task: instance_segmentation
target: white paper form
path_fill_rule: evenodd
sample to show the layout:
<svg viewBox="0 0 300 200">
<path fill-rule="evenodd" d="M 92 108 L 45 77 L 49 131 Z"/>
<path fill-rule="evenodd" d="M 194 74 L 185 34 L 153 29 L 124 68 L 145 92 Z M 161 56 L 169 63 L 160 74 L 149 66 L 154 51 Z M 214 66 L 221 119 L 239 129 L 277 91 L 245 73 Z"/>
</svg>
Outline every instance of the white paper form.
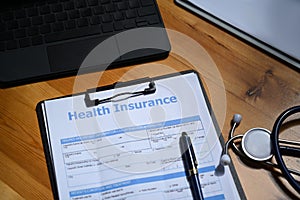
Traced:
<svg viewBox="0 0 300 200">
<path fill-rule="evenodd" d="M 182 132 L 187 132 L 191 138 L 199 164 L 200 180 L 205 199 L 240 199 L 237 188 L 229 169 L 226 168 L 225 176 L 219 177 L 214 176 L 214 170 L 218 164 L 222 148 L 205 100 L 197 75 L 193 73 L 189 73 L 155 80 L 156 92 L 153 94 L 131 98 L 123 101 L 101 104 L 95 107 L 87 108 L 84 102 L 84 95 L 80 95 L 45 101 L 43 107 L 47 121 L 50 150 L 55 168 L 54 170 L 60 199 L 69 199 L 73 200 L 86 199 L 90 200 L 103 199 L 157 199 L 192 199 L 189 185 L 186 178 L 179 148 L 179 138 Z M 148 82 L 99 92 L 91 94 L 91 98 L 106 98 L 118 93 L 128 91 L 139 91 L 147 87 Z"/>
</svg>

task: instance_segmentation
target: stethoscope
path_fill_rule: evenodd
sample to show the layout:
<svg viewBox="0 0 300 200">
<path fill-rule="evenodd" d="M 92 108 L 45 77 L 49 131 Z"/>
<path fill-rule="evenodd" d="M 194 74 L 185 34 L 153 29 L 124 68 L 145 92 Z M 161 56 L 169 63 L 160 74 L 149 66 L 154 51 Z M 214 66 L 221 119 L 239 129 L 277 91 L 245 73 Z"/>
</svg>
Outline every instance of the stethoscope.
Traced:
<svg viewBox="0 0 300 200">
<path fill-rule="evenodd" d="M 224 167 L 230 164 L 231 160 L 228 154 L 228 150 L 230 146 L 232 147 L 239 156 L 250 159 L 257 162 L 263 162 L 263 163 L 281 170 L 282 174 L 294 189 L 300 194 L 300 183 L 294 178 L 292 174 L 296 175 L 300 177 L 300 171 L 288 168 L 287 167 L 282 157 L 282 152 L 284 151 L 286 155 L 292 155 L 300 158 L 300 142 L 296 141 L 287 140 L 279 139 L 279 132 L 280 128 L 285 120 L 290 116 L 296 113 L 300 112 L 300 106 L 296 106 L 286 110 L 279 116 L 275 122 L 273 127 L 272 132 L 266 129 L 262 128 L 253 128 L 249 130 L 244 134 L 234 135 L 234 132 L 242 120 L 242 116 L 240 114 L 236 114 L 233 116 L 231 129 L 229 133 L 229 140 L 225 143 L 220 160 L 219 164 L 216 168 L 215 175 L 220 176 L 225 173 Z M 277 164 L 270 161 L 270 160 L 274 155 Z M 238 138 L 241 148 L 241 149 L 236 146 Z"/>
</svg>

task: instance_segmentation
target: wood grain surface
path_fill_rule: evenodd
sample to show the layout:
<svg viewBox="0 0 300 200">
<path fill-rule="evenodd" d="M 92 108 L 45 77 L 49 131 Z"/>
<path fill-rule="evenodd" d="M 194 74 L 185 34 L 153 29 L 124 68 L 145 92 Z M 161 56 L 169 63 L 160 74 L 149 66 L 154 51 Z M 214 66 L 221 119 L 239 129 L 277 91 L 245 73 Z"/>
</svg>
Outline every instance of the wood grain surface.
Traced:
<svg viewBox="0 0 300 200">
<path fill-rule="evenodd" d="M 172 0 L 158 0 L 159 7 L 166 27 L 170 34 L 172 50 L 168 58 L 159 61 L 136 65 L 78 76 L 74 76 L 24 85 L 10 88 L 0 89 L 0 199 L 27 199 L 31 200 L 38 199 L 53 199 L 35 109 L 38 102 L 47 99 L 84 91 L 89 88 L 113 83 L 117 81 L 131 80 L 144 77 L 161 75 L 188 69 L 196 69 L 202 77 L 218 121 L 224 137 L 227 138 L 230 127 L 230 121 L 234 113 L 239 113 L 243 115 L 243 121 L 236 132 L 242 133 L 253 127 L 262 127 L 271 129 L 276 118 L 281 112 L 289 107 L 300 104 L 300 75 L 298 70 L 231 35 L 225 31 L 175 5 Z M 300 196 L 288 186 L 276 170 L 267 170 L 257 165 L 251 165 L 239 159 L 234 153 L 230 152 L 244 191 L 248 199 L 296 199 Z M 195 47 L 193 41 L 197 43 L 201 49 Z M 190 42 L 181 39 L 188 38 Z M 189 55 L 188 58 L 181 55 Z"/>
</svg>

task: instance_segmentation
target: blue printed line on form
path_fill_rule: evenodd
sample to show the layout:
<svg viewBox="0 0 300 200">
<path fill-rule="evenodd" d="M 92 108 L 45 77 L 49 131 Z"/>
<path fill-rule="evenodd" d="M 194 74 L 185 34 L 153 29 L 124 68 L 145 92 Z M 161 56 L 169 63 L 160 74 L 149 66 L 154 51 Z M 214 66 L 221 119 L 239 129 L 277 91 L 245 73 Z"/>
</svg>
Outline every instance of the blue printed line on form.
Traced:
<svg viewBox="0 0 300 200">
<path fill-rule="evenodd" d="M 224 194 L 220 194 L 220 195 L 211 196 L 209 197 L 205 197 L 204 200 L 225 200 L 225 198 Z"/>
</svg>

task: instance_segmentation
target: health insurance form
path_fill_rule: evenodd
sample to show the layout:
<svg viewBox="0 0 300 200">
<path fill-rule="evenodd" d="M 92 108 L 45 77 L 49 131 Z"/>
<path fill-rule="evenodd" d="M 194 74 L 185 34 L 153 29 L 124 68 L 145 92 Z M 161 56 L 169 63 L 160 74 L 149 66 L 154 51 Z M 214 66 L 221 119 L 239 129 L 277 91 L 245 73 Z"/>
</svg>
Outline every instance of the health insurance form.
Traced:
<svg viewBox="0 0 300 200">
<path fill-rule="evenodd" d="M 105 199 L 141 199 L 146 200 L 173 199 L 192 199 L 189 185 L 186 178 L 179 148 L 179 138 L 182 132 L 186 132 L 191 137 L 199 164 L 200 180 L 203 192 L 206 200 L 215 199 L 240 199 L 238 190 L 230 171 L 227 167 L 224 176 L 219 177 L 214 175 L 215 168 L 218 164 L 222 149 L 217 132 L 210 116 L 206 102 L 196 73 L 187 73 L 182 75 L 177 75 L 155 80 L 156 90 L 154 94 L 136 97 L 121 101 L 101 104 L 95 107 L 87 108 L 84 103 L 84 95 L 79 95 L 51 100 L 47 100 L 42 104 L 44 116 L 47 121 L 47 135 L 54 166 L 53 172 L 56 179 L 59 198 L 75 200 L 84 199 L 88 200 Z M 149 83 L 138 84 L 94 93 L 90 95 L 92 99 L 96 98 L 103 99 L 119 93 L 131 91 L 140 91 L 147 87 Z"/>
</svg>

